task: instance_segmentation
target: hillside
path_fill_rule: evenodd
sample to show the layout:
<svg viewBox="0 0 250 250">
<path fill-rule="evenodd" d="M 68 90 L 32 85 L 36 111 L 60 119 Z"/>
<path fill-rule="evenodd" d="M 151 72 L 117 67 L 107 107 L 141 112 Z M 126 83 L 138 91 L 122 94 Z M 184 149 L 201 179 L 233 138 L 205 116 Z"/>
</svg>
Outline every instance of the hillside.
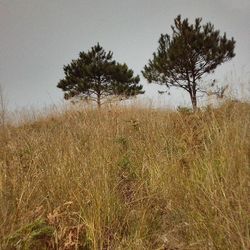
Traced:
<svg viewBox="0 0 250 250">
<path fill-rule="evenodd" d="M 209 109 L 195 113 L 146 109 L 134 107 L 94 110 L 68 111 L 61 115 L 50 116 L 18 126 L 6 126 L 0 130 L 0 249 L 160 249 L 250 249 L 250 210 L 249 199 L 250 171 L 250 105 L 245 103 L 229 102 L 216 109 Z"/>
</svg>

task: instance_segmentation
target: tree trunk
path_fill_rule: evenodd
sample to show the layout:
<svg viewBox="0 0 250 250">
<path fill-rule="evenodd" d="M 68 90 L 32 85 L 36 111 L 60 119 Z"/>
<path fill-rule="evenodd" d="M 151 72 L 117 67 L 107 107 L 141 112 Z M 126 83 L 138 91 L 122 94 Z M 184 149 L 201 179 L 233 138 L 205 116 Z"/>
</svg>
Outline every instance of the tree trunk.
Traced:
<svg viewBox="0 0 250 250">
<path fill-rule="evenodd" d="M 97 104 L 99 110 L 101 107 L 101 81 L 100 76 L 98 77 L 97 88 L 96 92 L 97 98 Z"/>
<path fill-rule="evenodd" d="M 101 107 L 101 97 L 98 93 L 97 98 L 97 105 L 100 110 Z"/>
<path fill-rule="evenodd" d="M 192 94 L 191 96 L 190 94 L 192 105 L 193 111 L 196 111 L 197 109 L 197 101 L 196 94 Z"/>
</svg>

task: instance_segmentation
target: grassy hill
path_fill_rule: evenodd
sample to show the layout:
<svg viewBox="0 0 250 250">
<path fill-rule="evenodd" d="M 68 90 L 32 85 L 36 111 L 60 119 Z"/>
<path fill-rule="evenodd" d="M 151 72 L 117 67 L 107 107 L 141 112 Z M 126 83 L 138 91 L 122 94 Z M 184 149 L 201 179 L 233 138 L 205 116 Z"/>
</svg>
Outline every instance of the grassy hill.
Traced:
<svg viewBox="0 0 250 250">
<path fill-rule="evenodd" d="M 0 249 L 167 249 L 250 249 L 250 207 L 249 203 L 250 189 L 250 104 L 229 102 L 216 109 L 209 109 L 195 113 L 157 110 L 134 107 L 94 110 L 68 111 L 61 115 L 50 116 L 15 127 L 10 125 L 0 129 Z"/>
</svg>

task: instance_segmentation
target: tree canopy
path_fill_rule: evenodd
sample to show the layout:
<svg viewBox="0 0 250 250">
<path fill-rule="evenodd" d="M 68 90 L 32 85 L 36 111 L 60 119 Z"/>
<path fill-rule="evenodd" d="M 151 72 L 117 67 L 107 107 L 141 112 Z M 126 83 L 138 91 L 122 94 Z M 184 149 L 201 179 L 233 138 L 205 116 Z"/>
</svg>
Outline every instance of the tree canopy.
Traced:
<svg viewBox="0 0 250 250">
<path fill-rule="evenodd" d="M 98 44 L 94 46 L 87 52 L 80 52 L 78 59 L 74 60 L 69 64 L 64 66 L 65 78 L 58 83 L 57 87 L 62 89 L 65 93 L 64 96 L 66 100 L 73 97 L 95 101 L 100 108 L 103 99 L 104 100 L 111 96 L 117 96 L 121 98 L 129 98 L 129 97 L 144 93 L 142 85 L 138 85 L 140 80 L 139 75 L 135 76 L 133 70 L 129 69 L 127 65 L 118 63 L 113 58 L 113 54 L 111 51 L 107 52 Z"/>
<path fill-rule="evenodd" d="M 164 84 L 168 87 L 172 86 L 181 88 L 189 93 L 192 103 L 193 109 L 196 109 L 197 105 L 197 92 L 204 92 L 201 82 L 202 77 L 210 73 L 213 73 L 217 66 L 229 60 L 235 56 L 234 50 L 235 46 L 235 40 L 232 38 L 228 40 L 225 32 L 221 37 L 219 30 L 215 30 L 214 26 L 210 23 L 203 25 L 201 23 L 203 18 L 196 18 L 194 24 L 189 23 L 188 19 L 182 20 L 180 15 L 175 18 L 172 28 L 172 36 L 165 34 L 161 34 L 159 41 L 159 46 L 157 52 L 153 53 L 153 59 L 149 61 L 148 65 L 145 65 L 143 72 L 142 70 L 143 75 L 148 81 L 150 83 L 155 82 L 159 84 Z"/>
</svg>

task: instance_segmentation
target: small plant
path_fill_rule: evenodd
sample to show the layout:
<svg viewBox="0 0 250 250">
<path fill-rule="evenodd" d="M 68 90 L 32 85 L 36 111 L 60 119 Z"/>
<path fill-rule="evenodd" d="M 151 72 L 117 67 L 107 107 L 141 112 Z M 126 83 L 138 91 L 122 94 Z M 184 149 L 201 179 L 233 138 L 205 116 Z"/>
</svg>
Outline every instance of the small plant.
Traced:
<svg viewBox="0 0 250 250">
<path fill-rule="evenodd" d="M 123 137 L 119 137 L 115 140 L 115 142 L 122 146 L 122 149 L 127 150 L 128 148 L 128 142 L 127 138 Z"/>
<path fill-rule="evenodd" d="M 6 249 L 22 249 L 26 250 L 31 249 L 49 249 L 50 242 L 53 237 L 54 229 L 54 228 L 49 225 L 43 220 L 39 219 L 27 225 L 26 225 L 19 229 L 7 238 L 7 245 Z"/>
<path fill-rule="evenodd" d="M 192 109 L 191 108 L 178 106 L 177 109 L 178 112 L 182 114 L 191 114 L 192 113 Z"/>
</svg>

